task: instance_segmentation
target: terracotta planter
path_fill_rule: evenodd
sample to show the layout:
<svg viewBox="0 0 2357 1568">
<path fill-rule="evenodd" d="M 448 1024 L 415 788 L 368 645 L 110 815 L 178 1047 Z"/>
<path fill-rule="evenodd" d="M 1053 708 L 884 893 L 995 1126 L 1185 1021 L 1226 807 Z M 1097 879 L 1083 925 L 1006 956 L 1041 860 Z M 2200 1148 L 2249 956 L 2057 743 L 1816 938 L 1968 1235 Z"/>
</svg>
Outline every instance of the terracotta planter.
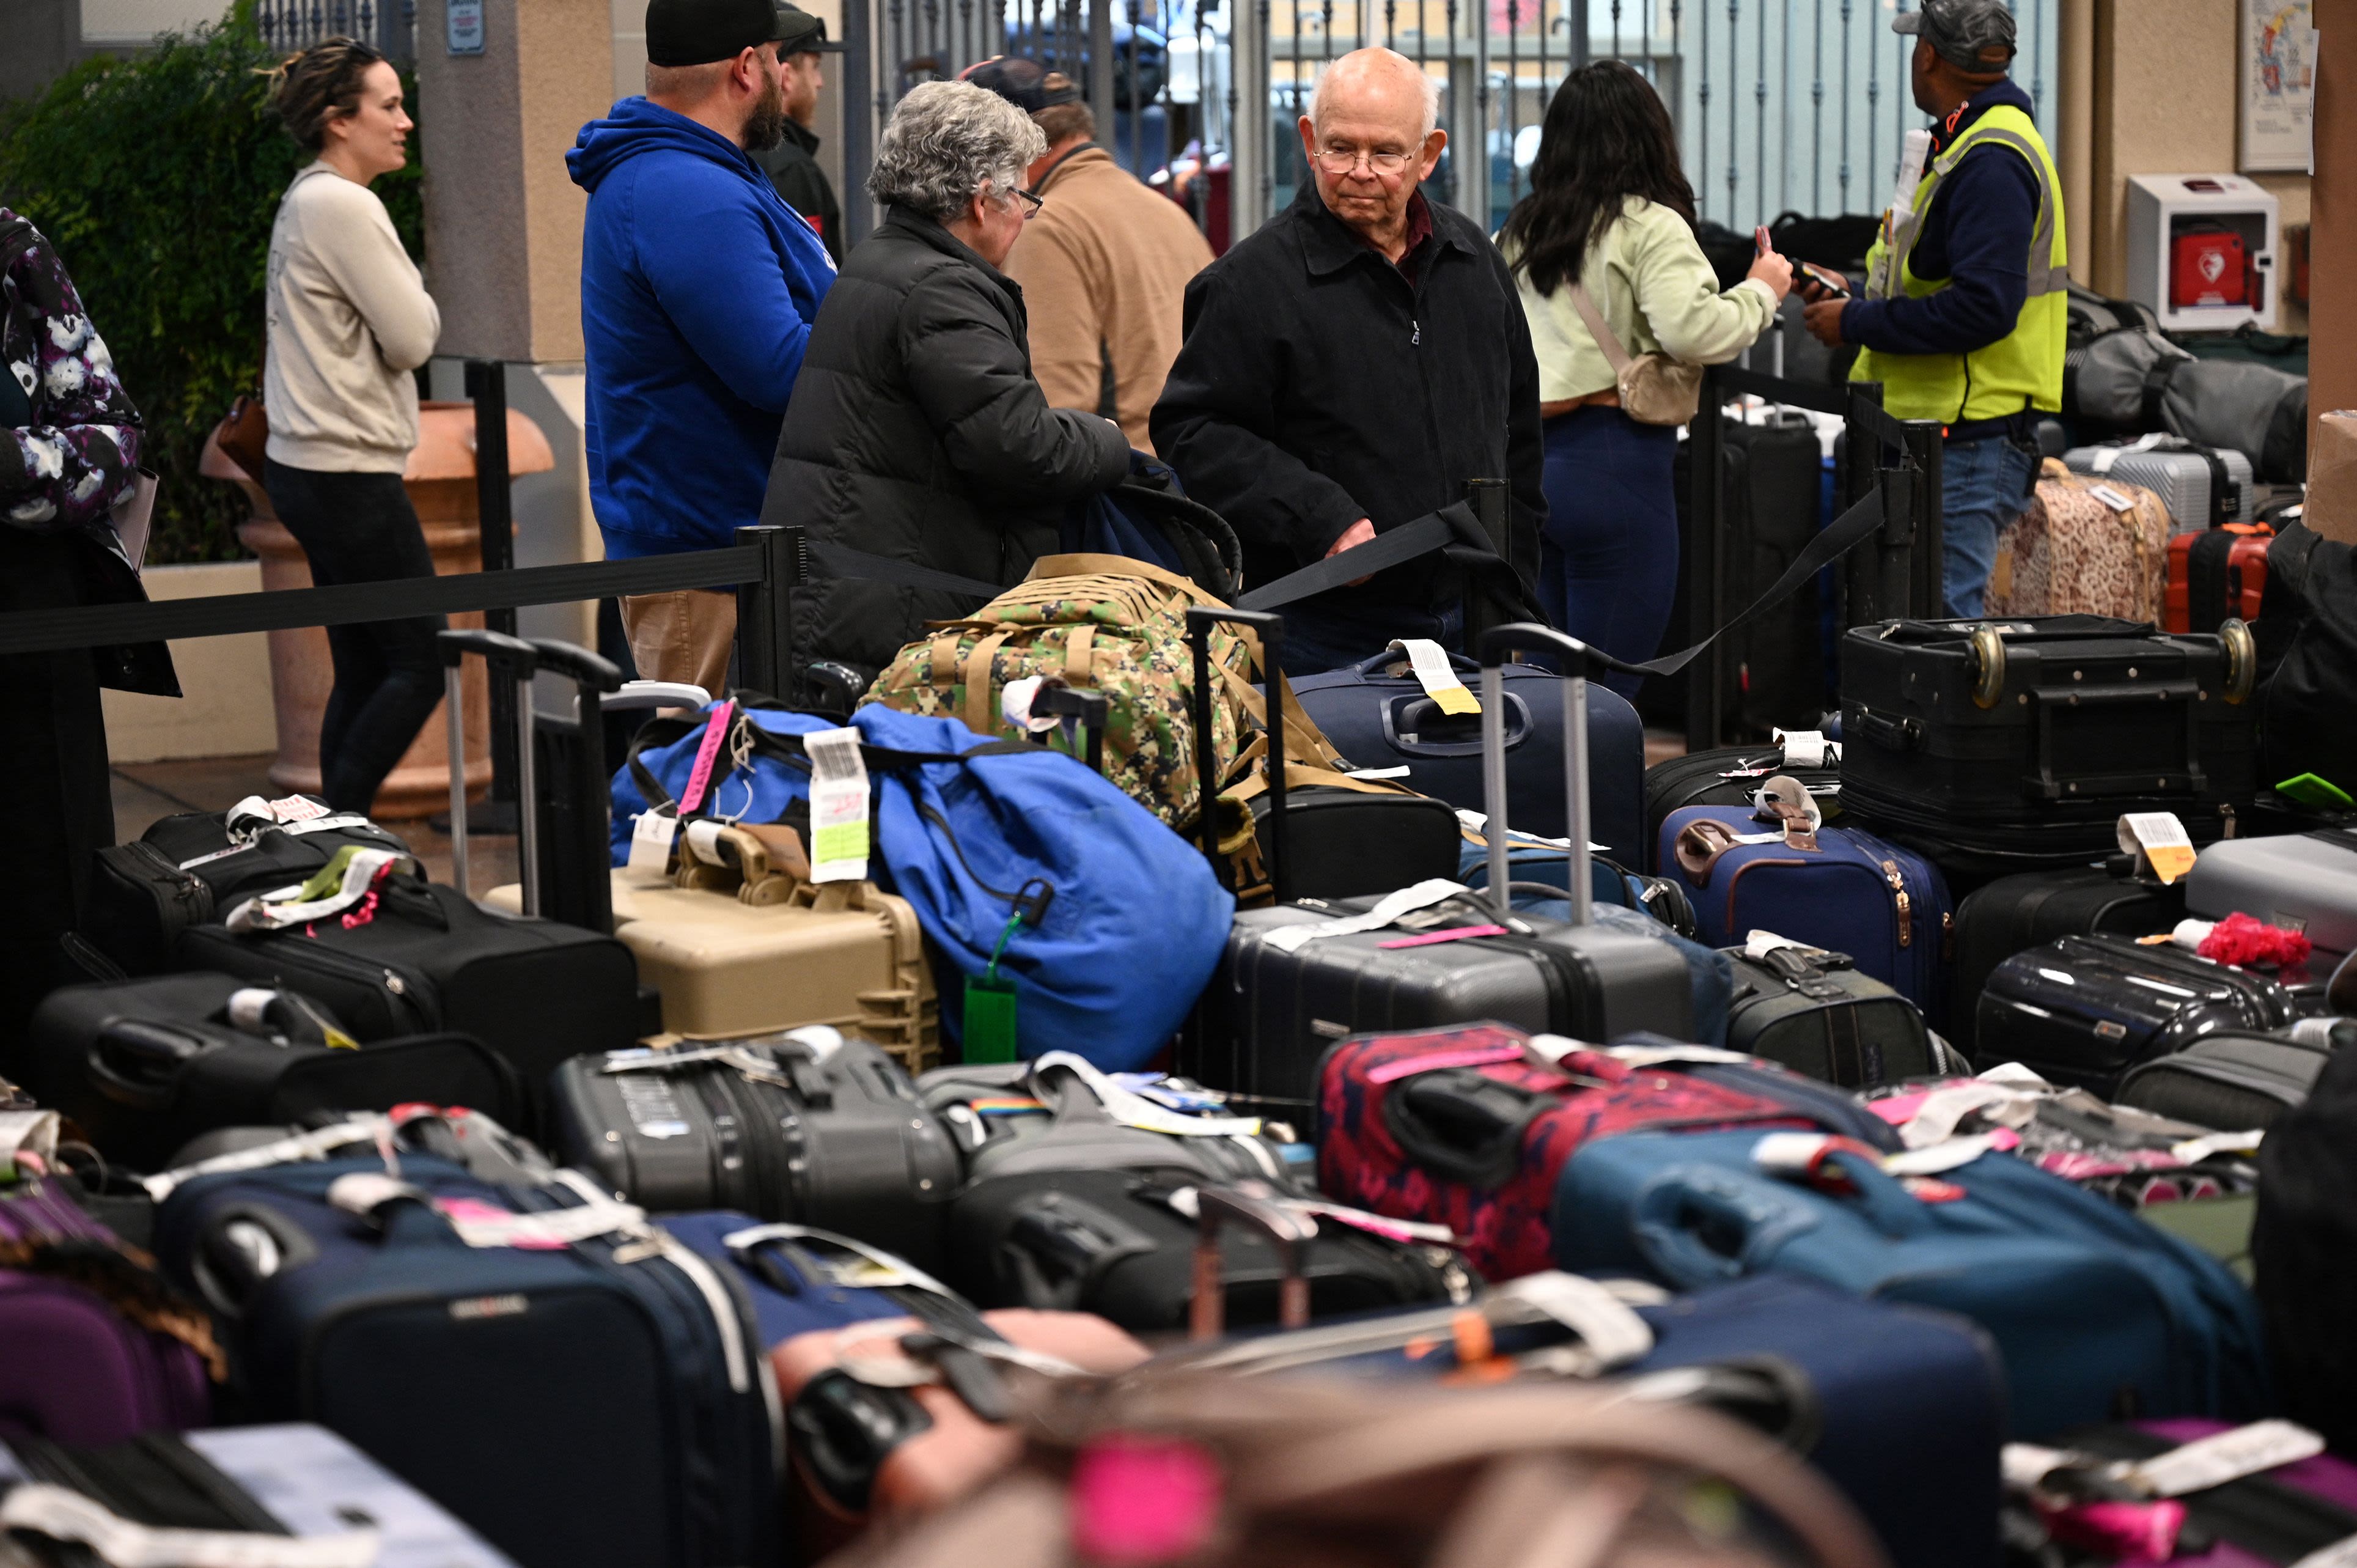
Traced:
<svg viewBox="0 0 2357 1568">
<path fill-rule="evenodd" d="M 479 570 L 479 530 L 475 479 L 472 406 L 465 403 L 426 403 L 421 406 L 419 442 L 403 477 L 439 575 Z M 317 747 L 321 719 L 334 680 L 326 629 L 315 627 L 268 633 L 278 751 L 267 775 L 274 788 L 315 793 L 322 783 Z M 277 520 L 268 494 L 208 441 L 199 470 L 207 477 L 237 484 L 252 504 L 253 517 L 237 530 L 241 541 L 260 558 L 265 591 L 312 586 L 309 565 L 298 543 Z M 446 721 L 439 705 L 379 791 L 371 814 L 385 820 L 416 819 L 447 809 L 449 779 Z M 488 697 L 483 667 L 471 660 L 465 674 L 466 779 L 470 795 L 487 791 L 490 781 Z M 537 425 L 512 409 L 508 413 L 511 475 L 544 471 L 554 467 L 553 453 Z M 449 617 L 453 626 L 480 627 L 481 615 Z"/>
</svg>

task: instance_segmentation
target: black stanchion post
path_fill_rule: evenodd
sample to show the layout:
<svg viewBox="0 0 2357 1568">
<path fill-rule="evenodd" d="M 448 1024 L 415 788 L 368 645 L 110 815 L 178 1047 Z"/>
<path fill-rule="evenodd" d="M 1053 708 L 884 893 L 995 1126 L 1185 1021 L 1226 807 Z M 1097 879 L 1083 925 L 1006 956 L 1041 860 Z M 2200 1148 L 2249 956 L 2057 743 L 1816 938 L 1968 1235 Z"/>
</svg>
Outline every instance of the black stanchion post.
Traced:
<svg viewBox="0 0 2357 1568">
<path fill-rule="evenodd" d="M 474 406 L 475 458 L 479 514 L 480 569 L 486 572 L 511 570 L 514 566 L 504 362 L 491 360 L 468 360 L 465 368 L 465 391 Z M 468 811 L 468 827 L 472 833 L 516 833 L 520 825 L 518 780 L 521 765 L 516 738 L 517 694 L 509 684 L 494 682 L 489 693 L 493 778 L 490 799 Z M 484 611 L 485 628 L 511 637 L 517 635 L 517 615 L 512 607 Z"/>
<path fill-rule="evenodd" d="M 1943 442 L 1940 425 L 1921 422 L 1910 425 L 1910 446 L 1916 470 L 1917 482 L 1914 515 L 1914 574 L 1910 615 L 1930 618 L 1944 616 L 1943 474 Z"/>
<path fill-rule="evenodd" d="M 1687 641 L 1715 631 L 1723 619 L 1723 443 L 1722 385 L 1716 369 L 1706 371 L 1699 409 L 1690 427 L 1689 580 Z M 1725 713 L 1724 660 L 1716 647 L 1691 663 L 1687 668 L 1686 741 L 1689 751 L 1707 750 L 1719 745 Z"/>
<path fill-rule="evenodd" d="M 737 649 L 740 678 L 746 688 L 773 695 L 793 706 L 801 705 L 800 682 L 791 668 L 791 647 L 795 588 L 807 579 L 807 540 L 803 528 L 775 525 L 752 525 L 737 530 L 736 543 L 754 546 L 761 552 L 760 575 L 737 585 Z"/>
</svg>

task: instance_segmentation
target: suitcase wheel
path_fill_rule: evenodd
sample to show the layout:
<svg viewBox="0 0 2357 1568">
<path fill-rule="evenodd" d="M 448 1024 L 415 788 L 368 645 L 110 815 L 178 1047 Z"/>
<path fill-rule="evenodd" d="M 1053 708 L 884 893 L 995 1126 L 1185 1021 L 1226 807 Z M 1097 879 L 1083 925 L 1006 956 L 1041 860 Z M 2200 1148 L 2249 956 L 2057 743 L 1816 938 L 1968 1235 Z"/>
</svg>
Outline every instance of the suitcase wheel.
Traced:
<svg viewBox="0 0 2357 1568">
<path fill-rule="evenodd" d="M 2224 700 L 2233 705 L 2245 702 L 2255 689 L 2257 658 L 2255 639 L 2247 624 L 2242 619 L 2230 618 L 2220 625 L 2219 634 L 2225 657 L 2225 681 Z"/>
<path fill-rule="evenodd" d="M 1971 695 L 1975 705 L 1985 710 L 1994 708 L 2001 697 L 2005 683 L 2006 651 L 2001 635 L 1993 628 L 1984 625 L 1974 629 L 1969 638 L 1968 652 L 1974 677 Z"/>
</svg>

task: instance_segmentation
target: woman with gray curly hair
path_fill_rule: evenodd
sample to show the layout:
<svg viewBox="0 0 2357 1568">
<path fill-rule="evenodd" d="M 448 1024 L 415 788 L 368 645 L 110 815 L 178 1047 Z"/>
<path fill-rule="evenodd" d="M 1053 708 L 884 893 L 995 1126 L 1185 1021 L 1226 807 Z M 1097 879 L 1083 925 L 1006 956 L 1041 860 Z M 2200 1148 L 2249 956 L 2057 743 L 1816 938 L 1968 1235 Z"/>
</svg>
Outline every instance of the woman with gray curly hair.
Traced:
<svg viewBox="0 0 2357 1568">
<path fill-rule="evenodd" d="M 1115 423 L 1092 414 L 1049 407 L 1030 369 L 1022 290 L 999 270 L 1039 200 L 1020 185 L 1027 166 L 1045 154 L 1044 135 L 1024 113 L 996 94 L 962 82 L 931 81 L 910 90 L 885 128 L 867 184 L 887 212 L 878 231 L 852 252 L 820 311 L 786 417 L 763 510 L 764 522 L 803 526 L 820 551 L 816 581 L 798 596 L 792 655 L 798 671 L 821 660 L 851 666 L 864 685 L 931 619 L 958 618 L 975 607 L 969 596 L 828 574 L 823 547 L 832 544 L 999 585 L 1020 582 L 1039 556 L 1055 552 L 1067 505 L 1115 486 L 1128 472 L 1128 444 Z"/>
</svg>

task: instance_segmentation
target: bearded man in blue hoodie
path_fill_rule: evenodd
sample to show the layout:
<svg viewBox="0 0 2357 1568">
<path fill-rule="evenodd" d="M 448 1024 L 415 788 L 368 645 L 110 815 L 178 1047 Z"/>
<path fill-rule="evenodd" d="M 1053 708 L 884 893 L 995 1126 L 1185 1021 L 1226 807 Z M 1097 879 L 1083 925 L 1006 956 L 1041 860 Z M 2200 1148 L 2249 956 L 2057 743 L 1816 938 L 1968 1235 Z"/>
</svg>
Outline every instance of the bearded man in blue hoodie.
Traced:
<svg viewBox="0 0 2357 1568">
<path fill-rule="evenodd" d="M 590 194 L 583 242 L 582 304 L 587 369 L 587 451 L 593 507 L 609 560 L 693 551 L 731 544 L 735 528 L 758 521 L 781 423 L 834 265 L 818 236 L 748 155 L 775 147 L 786 124 L 779 43 L 806 34 L 813 19 L 783 0 L 652 0 L 646 10 L 647 96 L 625 99 L 583 128 L 566 160 L 572 178 Z M 640 676 L 722 689 L 736 630 L 731 591 L 683 590 L 623 598 L 622 618 Z"/>
</svg>

